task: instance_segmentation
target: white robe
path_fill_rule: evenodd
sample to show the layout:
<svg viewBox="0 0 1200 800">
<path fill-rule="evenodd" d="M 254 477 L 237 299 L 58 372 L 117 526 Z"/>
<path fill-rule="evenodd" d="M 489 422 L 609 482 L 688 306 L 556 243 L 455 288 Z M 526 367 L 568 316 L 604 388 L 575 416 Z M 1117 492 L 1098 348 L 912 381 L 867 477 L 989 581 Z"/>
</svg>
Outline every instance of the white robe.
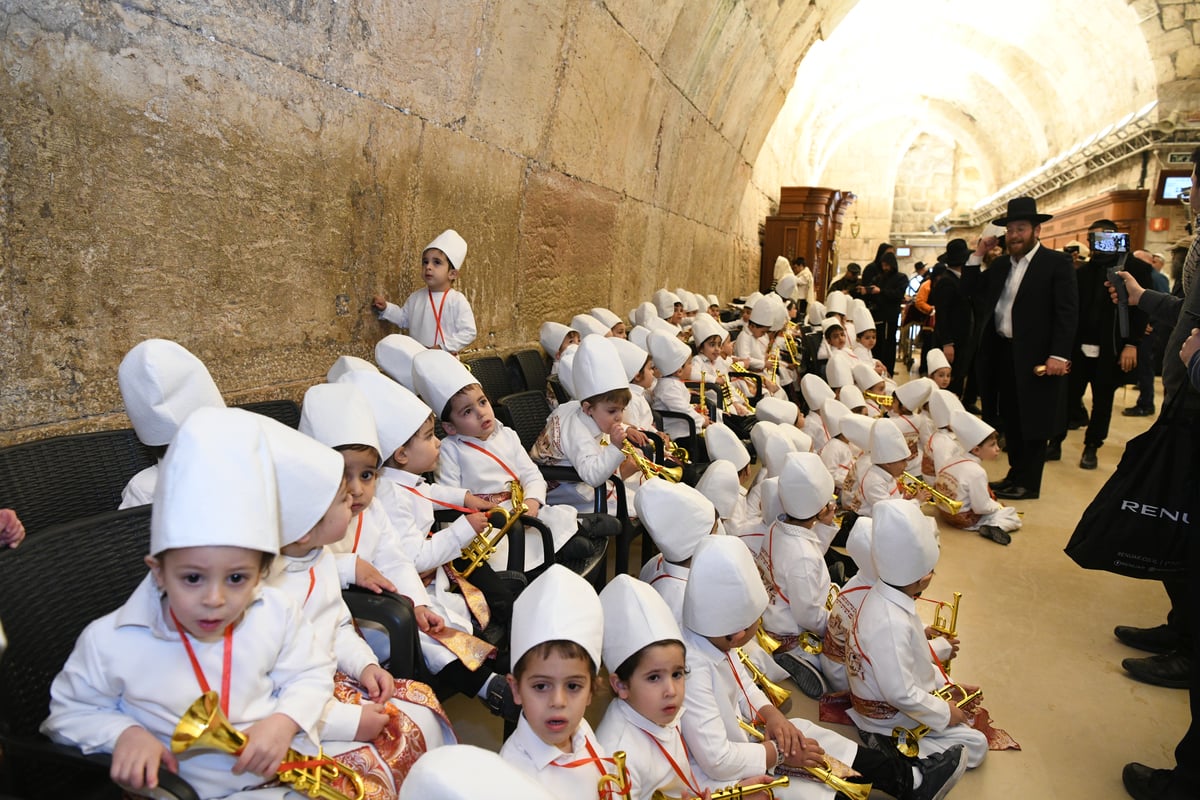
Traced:
<svg viewBox="0 0 1200 800">
<path fill-rule="evenodd" d="M 772 634 L 798 635 L 807 630 L 820 639 L 825 634 L 829 613 L 826 607 L 831 585 L 830 574 L 823 555 L 839 528 L 818 522 L 811 529 L 777 520 L 769 527 L 766 539 L 757 559 L 770 600 L 763 616 L 763 626 Z M 797 645 L 787 653 L 820 669 L 820 660 Z"/>
<path fill-rule="evenodd" d="M 603 435 L 591 417 L 584 413 L 578 400 L 560 405 L 552 414 L 531 453 L 536 463 L 570 466 L 578 473 L 584 484 L 562 483 L 548 492 L 547 499 L 552 503 L 567 503 L 580 511 L 589 512 L 594 510 L 594 487 L 607 487 L 607 481 L 613 477 L 625 458 L 622 450 Z M 628 511 L 633 512 L 633 492 L 636 479 L 625 480 Z M 609 498 L 609 510 L 615 513 L 615 499 Z"/>
<path fill-rule="evenodd" d="M 672 797 L 679 797 L 685 794 L 694 795 L 705 788 L 720 788 L 700 785 L 688 760 L 678 720 L 666 726 L 660 726 L 642 716 L 625 701 L 615 697 L 610 703 L 596 730 L 598 740 L 608 753 L 625 752 L 631 792 L 627 800 L 650 800 L 655 791 L 662 791 Z M 664 752 L 676 763 L 673 767 Z M 683 773 L 682 778 L 676 768 Z"/>
<path fill-rule="evenodd" d="M 968 451 L 940 467 L 934 488 L 952 498 L 963 502 L 962 510 L 956 515 L 951 515 L 939 505 L 938 510 L 939 517 L 951 525 L 969 530 L 976 530 L 985 525 L 998 527 L 1006 532 L 1021 529 L 1022 521 L 1015 508 L 1003 506 L 992 494 L 988 485 L 988 477 L 978 458 Z"/>
<path fill-rule="evenodd" d="M 666 376 L 657 381 L 651 402 L 652 408 L 686 414 L 694 422 L 697 435 L 704 429 L 705 419 L 692 405 L 689 390 L 683 382 L 677 378 Z M 663 425 L 665 432 L 674 439 L 687 438 L 691 433 L 686 423 L 680 419 L 664 418 Z M 713 414 L 713 407 L 709 405 L 710 419 Z"/>
<path fill-rule="evenodd" d="M 391 303 L 377 316 L 408 331 L 409 335 L 427 348 L 437 348 L 457 353 L 472 343 L 476 337 L 476 324 L 470 304 L 465 295 L 453 288 L 446 292 L 432 292 L 424 286 L 411 293 L 402 307 Z M 441 312 L 439 337 L 437 310 Z"/>
<path fill-rule="evenodd" d="M 596 798 L 599 778 L 613 770 L 608 754 L 600 744 L 586 719 L 581 720 L 571 739 L 572 752 L 566 753 L 538 738 L 522 714 L 515 731 L 504 743 L 500 750 L 500 756 L 509 764 L 534 778 L 550 794 L 557 798 Z M 597 765 L 588 749 L 588 743 L 602 763 Z M 574 767 L 563 766 L 578 761 L 584 762 Z"/>
</svg>

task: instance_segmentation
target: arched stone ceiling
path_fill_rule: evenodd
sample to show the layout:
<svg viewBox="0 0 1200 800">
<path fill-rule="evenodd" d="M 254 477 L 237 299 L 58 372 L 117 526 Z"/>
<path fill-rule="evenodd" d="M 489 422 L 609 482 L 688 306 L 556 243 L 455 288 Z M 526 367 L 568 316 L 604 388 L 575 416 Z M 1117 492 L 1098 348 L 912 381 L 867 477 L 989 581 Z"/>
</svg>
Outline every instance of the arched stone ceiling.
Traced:
<svg viewBox="0 0 1200 800">
<path fill-rule="evenodd" d="M 779 185 L 826 183 L 828 177 L 845 172 L 845 162 L 855 159 L 862 147 L 846 148 L 872 128 L 893 142 L 910 142 L 921 131 L 952 138 L 974 155 L 996 187 L 1070 148 L 1074 143 L 1157 98 L 1155 67 L 1135 9 L 1122 0 L 1014 0 L 1001 6 L 961 0 L 860 0 L 822 42 L 814 43 L 799 66 L 793 86 L 755 164 L 754 182 L 767 193 Z M 904 151 L 896 147 L 892 164 L 878 164 L 881 172 L 893 171 Z"/>
</svg>

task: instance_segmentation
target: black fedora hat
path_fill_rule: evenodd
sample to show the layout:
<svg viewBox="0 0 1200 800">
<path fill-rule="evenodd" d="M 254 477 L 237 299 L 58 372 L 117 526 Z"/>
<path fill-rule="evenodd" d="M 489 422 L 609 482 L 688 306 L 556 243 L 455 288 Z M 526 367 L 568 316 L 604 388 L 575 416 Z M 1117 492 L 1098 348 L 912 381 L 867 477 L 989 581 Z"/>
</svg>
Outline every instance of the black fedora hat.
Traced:
<svg viewBox="0 0 1200 800">
<path fill-rule="evenodd" d="M 1038 214 L 1035 199 L 1027 196 L 1014 198 L 1008 201 L 1006 215 L 993 220 L 993 224 L 1004 226 L 1013 221 L 1028 221 L 1034 225 L 1038 225 L 1053 218 L 1051 214 Z"/>
<path fill-rule="evenodd" d="M 965 265 L 971 253 L 971 251 L 965 239 L 957 238 L 948 242 L 946 251 L 938 256 L 938 261 L 944 263 L 949 266 L 958 267 Z"/>
</svg>

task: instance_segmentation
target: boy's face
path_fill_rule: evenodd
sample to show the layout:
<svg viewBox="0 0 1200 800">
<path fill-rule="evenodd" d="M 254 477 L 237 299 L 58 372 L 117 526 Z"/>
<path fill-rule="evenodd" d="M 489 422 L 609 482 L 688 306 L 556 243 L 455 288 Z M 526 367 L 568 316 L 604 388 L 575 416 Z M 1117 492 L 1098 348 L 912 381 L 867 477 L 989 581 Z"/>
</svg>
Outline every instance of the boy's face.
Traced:
<svg viewBox="0 0 1200 800">
<path fill-rule="evenodd" d="M 742 308 L 741 314 L 741 318 L 743 322 L 748 323 L 752 310 L 749 306 Z"/>
<path fill-rule="evenodd" d="M 933 372 L 929 376 L 938 387 L 942 389 L 947 389 L 951 383 L 952 369 L 944 367 L 938 369 Z"/>
<path fill-rule="evenodd" d="M 655 380 L 655 370 L 653 360 L 648 358 L 646 363 L 638 374 L 634 378 L 632 382 L 634 384 L 648 390 L 652 388 Z"/>
<path fill-rule="evenodd" d="M 522 707 L 523 716 L 539 739 L 566 752 L 571 752 L 571 739 L 578 727 L 593 696 L 592 677 L 589 663 L 584 658 L 565 658 L 555 651 L 545 658 L 532 657 L 519 682 L 511 673 L 507 677 L 515 702 Z"/>
<path fill-rule="evenodd" d="M 351 515 L 357 515 L 372 503 L 375 494 L 378 469 L 375 451 L 343 450 L 342 454 L 344 463 L 344 478 L 351 501 Z"/>
<path fill-rule="evenodd" d="M 429 289 L 435 291 L 446 291 L 457 277 L 457 269 L 453 268 L 442 250 L 435 248 L 431 248 L 422 254 L 422 267 L 423 279 Z"/>
<path fill-rule="evenodd" d="M 971 453 L 975 455 L 982 460 L 993 460 L 998 458 L 1000 453 L 1000 449 L 997 436 L 992 434 L 980 444 L 971 449 Z"/>
<path fill-rule="evenodd" d="M 753 338 L 760 338 L 768 332 L 768 327 L 764 325 L 760 325 L 751 321 L 747 321 L 747 326 Z"/>
<path fill-rule="evenodd" d="M 684 312 L 682 303 L 675 303 L 673 307 L 673 312 L 670 317 L 669 316 L 666 321 L 677 326 L 684 317 Z"/>
<path fill-rule="evenodd" d="M 581 342 L 581 337 L 579 333 L 575 331 L 570 331 L 564 338 L 555 357 L 560 359 L 564 351 L 572 345 L 577 345 Z"/>
<path fill-rule="evenodd" d="M 466 388 L 463 392 L 454 396 L 451 400 L 450 421 L 443 421 L 443 427 L 448 434 L 466 436 L 487 440 L 495 431 L 495 415 L 489 401 L 479 385 L 474 385 Z"/>
<path fill-rule="evenodd" d="M 397 462 L 403 470 L 413 474 L 420 474 L 434 470 L 437 466 L 441 443 L 435 434 L 434 419 L 431 415 L 412 438 L 401 448 L 402 456 Z"/>
<path fill-rule="evenodd" d="M 708 308 L 708 314 L 718 321 L 720 321 L 720 310 L 718 305 L 710 305 Z"/>
<path fill-rule="evenodd" d="M 611 328 L 611 337 L 626 339 L 627 335 L 626 326 L 624 322 L 619 322 Z"/>
<path fill-rule="evenodd" d="M 893 477 L 898 478 L 904 471 L 908 461 L 905 459 L 890 462 L 880 463 L 878 465 Z"/>
<path fill-rule="evenodd" d="M 169 550 L 157 557 L 147 556 L 145 560 L 153 575 L 155 582 L 166 595 L 167 604 L 187 634 L 202 642 L 220 641 L 227 626 L 239 622 L 245 610 L 255 597 L 255 589 L 261 577 L 262 553 L 251 549 L 228 546 L 200 546 Z"/>
<path fill-rule="evenodd" d="M 685 651 L 681 644 L 672 643 L 650 646 L 642 653 L 638 667 L 630 677 L 629 683 L 622 683 L 614 672 L 610 674 L 610 682 L 615 693 L 642 716 L 661 726 L 667 726 L 676 719 L 684 698 L 686 672 Z"/>
<path fill-rule="evenodd" d="M 625 406 L 617 402 L 607 401 L 594 404 L 586 401 L 581 404 L 581 408 L 596 424 L 601 431 L 609 431 L 614 424 L 622 422 Z"/>
<path fill-rule="evenodd" d="M 912 584 L 906 586 L 903 590 L 905 594 L 915 598 L 920 596 L 931 584 L 935 573 L 932 571 L 925 576 Z"/>
<path fill-rule="evenodd" d="M 732 356 L 734 352 L 734 344 L 732 338 L 724 338 L 720 348 L 720 355 L 727 358 Z"/>
<path fill-rule="evenodd" d="M 857 336 L 859 343 L 869 350 L 873 350 L 877 340 L 877 333 L 875 329 L 870 329 L 863 332 Z"/>
<path fill-rule="evenodd" d="M 847 340 L 845 330 L 839 327 L 829 328 L 826 335 L 826 339 L 830 346 L 835 349 L 840 349 L 844 348 Z"/>
<path fill-rule="evenodd" d="M 755 637 L 757 626 L 757 622 L 754 626 L 741 630 L 727 636 L 715 637 L 706 637 L 716 648 L 722 652 L 728 652 L 746 644 Z"/>
<path fill-rule="evenodd" d="M 721 345 L 721 339 L 717 336 L 711 336 L 702 343 L 699 348 L 700 354 L 710 361 L 714 361 L 720 357 Z"/>
</svg>

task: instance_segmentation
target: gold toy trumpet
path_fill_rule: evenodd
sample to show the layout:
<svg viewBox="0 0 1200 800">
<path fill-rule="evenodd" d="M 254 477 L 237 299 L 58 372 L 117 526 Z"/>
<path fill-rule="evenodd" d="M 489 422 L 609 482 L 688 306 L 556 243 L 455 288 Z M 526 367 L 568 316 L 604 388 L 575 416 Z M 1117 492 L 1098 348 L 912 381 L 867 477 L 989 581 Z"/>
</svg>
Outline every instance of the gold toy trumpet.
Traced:
<svg viewBox="0 0 1200 800">
<path fill-rule="evenodd" d="M 783 776 L 767 783 L 754 784 L 742 786 L 731 785 L 712 791 L 710 797 L 714 800 L 739 800 L 753 795 L 760 792 L 766 792 L 768 800 L 774 797 L 772 789 L 789 786 L 790 780 L 788 776 Z M 655 790 L 652 796 L 652 800 L 683 800 L 681 798 L 669 796 L 660 790 Z"/>
<path fill-rule="evenodd" d="M 929 726 L 921 724 L 910 729 L 900 726 L 893 728 L 892 737 L 896 742 L 897 749 L 906 757 L 915 758 L 919 755 L 919 740 L 931 730 Z M 982 695 L 982 689 L 968 694 L 962 686 L 954 683 L 950 683 L 931 693 L 948 702 L 954 702 L 957 707 L 962 708 Z M 955 700 L 955 692 L 960 692 L 963 696 L 961 700 Z"/>
<path fill-rule="evenodd" d="M 679 483 L 682 479 L 683 470 L 681 466 L 671 467 L 657 464 L 644 456 L 641 451 L 627 438 L 621 448 L 621 452 L 632 458 L 646 480 L 658 477 L 673 483 Z"/>
<path fill-rule="evenodd" d="M 705 372 L 701 370 L 700 377 L 698 412 L 703 416 L 707 416 L 706 376 Z"/>
<path fill-rule="evenodd" d="M 607 792 L 607 797 L 628 797 L 630 781 L 626 762 L 627 756 L 624 750 L 613 752 L 613 758 L 616 774 L 607 773 L 599 779 L 597 788 L 599 800 L 604 800 Z M 608 784 L 612 784 L 611 788 L 606 788 Z"/>
<path fill-rule="evenodd" d="M 462 551 L 461 557 L 470 563 L 459 573 L 463 578 L 467 577 L 496 552 L 498 544 L 517 522 L 522 514 L 528 510 L 524 497 L 523 489 L 518 480 L 508 482 L 513 507 L 511 513 L 500 507 L 492 508 L 487 512 L 489 521 L 488 526 L 474 537 Z M 496 528 L 493 517 L 500 523 L 500 527 Z"/>
<path fill-rule="evenodd" d="M 672 458 L 681 464 L 690 464 L 690 457 L 687 450 L 672 440 L 667 442 L 665 446 L 665 453 Z"/>
<path fill-rule="evenodd" d="M 768 654 L 772 654 L 781 647 L 781 643 L 767 632 L 760 621 L 756 633 L 756 639 L 760 647 Z"/>
<path fill-rule="evenodd" d="M 912 492 L 922 489 L 928 491 L 932 498 L 929 502 L 935 504 L 951 515 L 957 515 L 963 507 L 963 501 L 953 499 L 938 490 L 920 478 L 912 475 L 906 471 L 902 473 L 901 480 L 902 484 L 907 491 Z"/>
<path fill-rule="evenodd" d="M 931 628 L 949 638 L 953 638 L 957 636 L 956 626 L 962 592 L 954 592 L 952 601 L 948 603 L 941 601 L 933 601 L 936 605 L 934 619 Z M 943 665 L 944 673 L 949 674 L 952 661 L 948 660 Z M 949 618 L 947 621 L 945 613 L 949 608 Z"/>
<path fill-rule="evenodd" d="M 220 708 L 218 692 L 208 691 L 195 701 L 183 715 L 172 736 L 171 751 L 177 754 L 192 748 L 215 749 L 233 755 L 241 754 L 248 740 L 246 735 L 233 727 Z M 289 784 L 294 790 L 322 800 L 362 800 L 364 793 L 363 780 L 355 771 L 328 758 L 321 752 L 314 758 L 299 753 L 293 749 L 288 749 L 284 763 L 299 762 L 315 763 L 313 766 L 291 768 L 279 771 L 277 777 L 281 782 Z M 346 794 L 334 787 L 333 782 L 343 777 L 349 780 L 354 789 L 354 794 Z"/>
<path fill-rule="evenodd" d="M 740 646 L 735 651 L 740 661 L 751 675 L 754 681 L 760 688 L 776 708 L 782 707 L 789 700 L 791 693 L 787 690 L 771 681 L 752 661 Z"/>
<path fill-rule="evenodd" d="M 871 792 L 873 784 L 853 782 L 833 773 L 837 764 L 850 771 L 854 771 L 849 766 L 826 755 L 824 767 L 802 767 L 801 769 L 808 773 L 821 782 L 852 800 L 867 800 Z M 765 734 L 752 725 L 739 718 L 739 726 L 753 738 L 760 742 L 765 740 Z M 741 795 L 730 795 L 730 797 L 741 797 Z M 714 791 L 713 798 L 718 797 Z"/>
<path fill-rule="evenodd" d="M 893 395 L 886 394 L 867 391 L 862 391 L 864 398 L 873 402 L 881 408 L 890 408 L 895 404 L 895 399 Z"/>
</svg>

